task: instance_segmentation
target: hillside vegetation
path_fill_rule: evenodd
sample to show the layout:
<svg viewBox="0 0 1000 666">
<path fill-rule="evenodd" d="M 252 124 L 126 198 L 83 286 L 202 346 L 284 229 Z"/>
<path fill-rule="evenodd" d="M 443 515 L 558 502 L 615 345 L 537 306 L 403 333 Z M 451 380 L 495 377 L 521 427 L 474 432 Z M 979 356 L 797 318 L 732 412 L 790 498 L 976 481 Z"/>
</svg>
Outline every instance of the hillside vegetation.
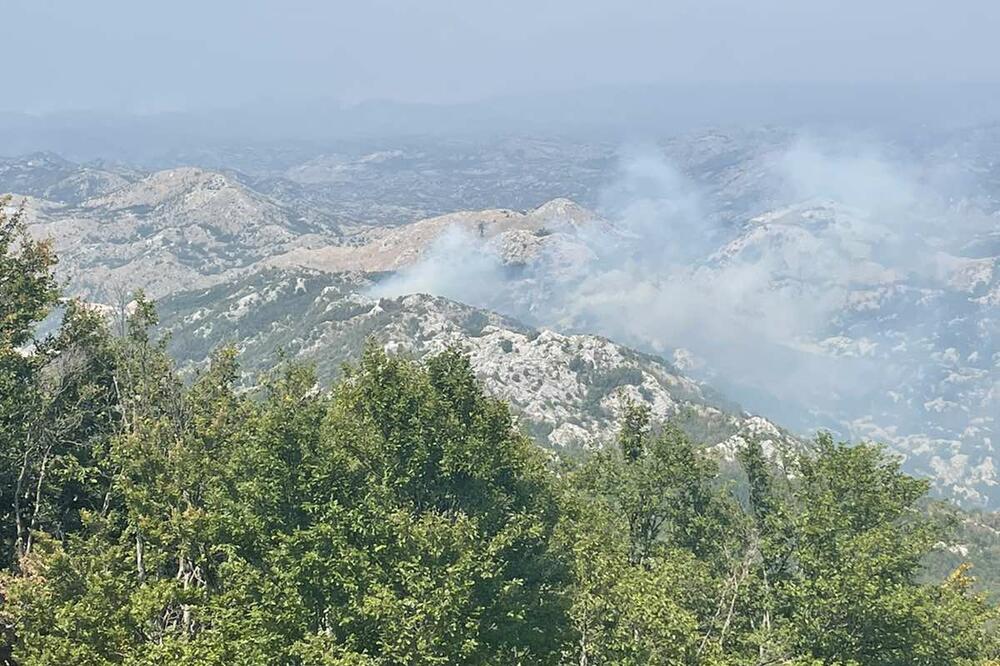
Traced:
<svg viewBox="0 0 1000 666">
<path fill-rule="evenodd" d="M 161 342 L 150 336 L 156 309 L 141 294 L 116 327 L 87 306 L 68 301 L 56 332 L 36 340 L 37 326 L 58 303 L 51 246 L 28 238 L 18 215 L 0 217 L 0 657 L 5 664 L 518 664 L 990 664 L 1000 657 L 995 610 L 976 592 L 966 564 L 928 583 L 922 561 L 943 536 L 919 508 L 929 484 L 901 473 L 898 462 L 873 445 L 846 446 L 822 436 L 809 451 L 777 460 L 752 439 L 737 452 L 741 479 L 723 483 L 715 460 L 671 424 L 654 428 L 644 407 L 625 406 L 616 444 L 573 464 L 549 460 L 515 426 L 506 404 L 483 393 L 465 355 L 447 350 L 417 363 L 370 346 L 328 391 L 305 365 L 286 364 L 269 372 L 252 392 L 238 389 L 237 354 L 223 347 L 194 382 L 181 382 Z"/>
</svg>

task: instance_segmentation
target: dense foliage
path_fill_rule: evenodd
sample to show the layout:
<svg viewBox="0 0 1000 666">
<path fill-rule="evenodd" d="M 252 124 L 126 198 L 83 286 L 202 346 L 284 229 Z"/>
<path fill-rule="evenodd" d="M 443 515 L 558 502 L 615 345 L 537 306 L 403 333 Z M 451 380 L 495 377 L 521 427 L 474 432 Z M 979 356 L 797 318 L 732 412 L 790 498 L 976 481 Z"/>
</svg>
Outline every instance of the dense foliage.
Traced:
<svg viewBox="0 0 1000 666">
<path fill-rule="evenodd" d="M 0 566 L 0 662 L 19 665 L 202 664 L 346 665 L 433 664 L 968 664 L 990 664 L 1000 656 L 995 612 L 972 588 L 964 565 L 942 580 L 921 582 L 923 558 L 941 536 L 918 509 L 927 484 L 905 476 L 878 446 L 842 446 L 825 437 L 796 457 L 778 455 L 751 441 L 740 454 L 738 481 L 724 483 L 712 458 L 669 424 L 655 433 L 643 408 L 627 406 L 618 445 L 572 465 L 548 459 L 518 431 L 505 404 L 483 395 L 464 356 L 451 350 L 420 364 L 370 348 L 337 386 L 321 391 L 309 369 L 289 364 L 265 378 L 254 393 L 237 390 L 237 354 L 221 349 L 209 370 L 188 385 L 179 381 L 161 343 L 149 337 L 156 312 L 141 295 L 117 332 L 85 306 L 68 302 L 56 333 L 35 340 L 36 325 L 58 304 L 49 246 L 28 239 L 16 214 L 0 221 Z"/>
</svg>

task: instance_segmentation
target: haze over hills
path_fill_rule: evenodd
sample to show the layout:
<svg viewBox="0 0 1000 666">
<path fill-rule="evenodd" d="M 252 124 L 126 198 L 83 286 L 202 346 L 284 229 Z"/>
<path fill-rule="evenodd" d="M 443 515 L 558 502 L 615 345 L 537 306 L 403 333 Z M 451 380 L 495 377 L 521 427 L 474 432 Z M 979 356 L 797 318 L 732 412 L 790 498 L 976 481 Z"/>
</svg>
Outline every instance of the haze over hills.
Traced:
<svg viewBox="0 0 1000 666">
<path fill-rule="evenodd" d="M 142 286 L 164 302 L 180 359 L 200 363 L 211 346 L 228 339 L 250 351 L 248 364 L 262 368 L 281 345 L 312 358 L 341 358 L 379 325 L 422 332 L 418 355 L 449 340 L 471 345 L 485 367 L 514 367 L 540 355 L 530 343 L 498 356 L 499 338 L 541 326 L 566 334 L 597 334 L 673 361 L 657 371 L 650 363 L 615 365 L 592 376 L 566 377 L 544 407 L 529 394 L 511 397 L 536 426 L 558 428 L 568 414 L 605 432 L 612 420 L 590 422 L 580 398 L 601 373 L 619 373 L 623 387 L 643 388 L 649 377 L 686 373 L 799 433 L 830 427 L 846 437 L 885 440 L 906 457 L 909 470 L 934 478 L 938 491 L 972 505 L 995 506 L 999 496 L 994 447 L 997 407 L 997 179 L 986 149 L 997 128 L 981 127 L 875 150 L 856 140 L 825 145 L 781 129 L 700 132 L 633 149 L 567 139 L 511 138 L 437 143 L 355 144 L 342 153 L 276 154 L 259 149 L 211 159 L 236 162 L 242 170 L 181 167 L 154 171 L 102 164 L 78 165 L 49 154 L 11 159 L 0 165 L 0 188 L 25 195 L 34 233 L 53 236 L 72 292 L 109 303 L 123 287 Z M 439 296 L 521 320 L 486 336 L 465 333 L 457 307 L 399 298 L 415 291 Z M 263 299 L 269 275 L 281 284 L 302 280 L 310 297 Z M 350 314 L 332 338 L 313 333 L 304 322 L 329 322 L 340 298 Z M 382 298 L 409 313 L 404 324 L 368 315 Z M 557 354 L 536 375 L 560 376 Z"/>
<path fill-rule="evenodd" d="M 290 100 L 264 93 L 235 103 L 126 110 L 95 105 L 19 112 L 0 108 L 0 141 L 9 155 L 49 150 L 76 160 L 111 159 L 157 168 L 187 164 L 257 170 L 263 161 L 303 163 L 316 156 L 315 146 L 326 146 L 319 152 L 337 153 L 346 146 L 387 141 L 398 146 L 421 136 L 444 144 L 501 136 L 557 136 L 586 142 L 605 141 L 618 145 L 641 138 L 697 132 L 708 126 L 807 126 L 845 127 L 891 135 L 925 133 L 936 127 L 964 127 L 994 121 L 999 110 L 996 82 L 911 82 L 898 79 L 873 82 L 689 82 L 685 83 L 581 85 L 547 87 L 528 93 L 501 94 L 463 102 L 421 102 L 374 98 L 353 102 L 312 94 Z"/>
</svg>

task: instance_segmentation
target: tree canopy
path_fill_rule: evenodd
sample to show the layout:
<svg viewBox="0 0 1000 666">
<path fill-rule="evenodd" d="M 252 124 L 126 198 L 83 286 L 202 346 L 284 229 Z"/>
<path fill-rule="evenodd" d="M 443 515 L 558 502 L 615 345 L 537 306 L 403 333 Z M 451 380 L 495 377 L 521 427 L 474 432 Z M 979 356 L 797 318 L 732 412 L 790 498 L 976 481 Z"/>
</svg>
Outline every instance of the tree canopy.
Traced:
<svg viewBox="0 0 1000 666">
<path fill-rule="evenodd" d="M 635 404 L 625 406 L 619 442 L 574 463 L 545 453 L 520 432 L 506 404 L 484 394 L 465 356 L 453 349 L 419 363 L 371 346 L 334 387 L 319 387 L 309 367 L 286 363 L 247 390 L 239 384 L 238 354 L 223 348 L 193 382 L 180 380 L 155 333 L 155 307 L 139 294 L 116 333 L 103 314 L 84 304 L 59 300 L 50 247 L 27 236 L 18 213 L 0 216 L 0 614 L 0 664 L 41 665 L 263 664 L 312 666 L 422 664 L 735 665 L 739 664 L 978 665 L 998 663 L 998 614 L 973 587 L 965 564 L 941 580 L 925 582 L 922 561 L 943 535 L 919 508 L 928 485 L 901 473 L 899 463 L 878 446 L 836 443 L 824 436 L 802 451 L 776 454 L 757 441 L 744 442 L 735 479 L 725 479 L 713 454 Z M 40 336 L 38 323 L 58 314 L 53 333 Z"/>
</svg>

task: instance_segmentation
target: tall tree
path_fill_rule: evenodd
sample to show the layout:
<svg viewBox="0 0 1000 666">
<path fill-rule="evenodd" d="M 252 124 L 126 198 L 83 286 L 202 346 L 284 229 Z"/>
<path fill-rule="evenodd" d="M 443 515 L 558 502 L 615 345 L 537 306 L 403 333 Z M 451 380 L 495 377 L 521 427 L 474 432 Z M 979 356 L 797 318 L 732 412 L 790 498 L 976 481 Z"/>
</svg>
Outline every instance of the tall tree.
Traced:
<svg viewBox="0 0 1000 666">
<path fill-rule="evenodd" d="M 0 545 L 0 565 L 17 568 L 20 559 L 30 552 L 36 530 L 62 535 L 76 528 L 79 510 L 101 500 L 103 481 L 95 476 L 94 451 L 115 427 L 115 396 L 112 383 L 114 360 L 104 318 L 77 301 L 69 301 L 57 310 L 58 290 L 54 274 L 55 258 L 48 241 L 33 239 L 26 231 L 23 208 L 7 213 L 9 199 L 0 200 L 0 499 Z M 39 326 L 46 317 L 61 319 L 54 332 L 38 337 Z"/>
<path fill-rule="evenodd" d="M 464 357 L 448 352 L 422 366 L 370 349 L 328 399 L 314 389 L 311 373 L 294 367 L 272 379 L 264 395 L 238 393 L 233 354 L 221 352 L 210 369 L 187 389 L 147 370 L 138 386 L 122 386 L 125 396 L 144 395 L 145 387 L 159 386 L 159 405 L 126 406 L 128 421 L 101 462 L 115 479 L 108 511 L 86 514 L 84 528 L 67 539 L 43 538 L 43 546 L 24 559 L 24 574 L 7 580 L 7 615 L 17 627 L 20 663 L 263 663 L 554 663 L 566 639 L 564 580 L 568 572 L 552 540 L 559 507 L 553 481 L 530 443 L 516 431 L 505 405 L 483 395 Z"/>
</svg>

